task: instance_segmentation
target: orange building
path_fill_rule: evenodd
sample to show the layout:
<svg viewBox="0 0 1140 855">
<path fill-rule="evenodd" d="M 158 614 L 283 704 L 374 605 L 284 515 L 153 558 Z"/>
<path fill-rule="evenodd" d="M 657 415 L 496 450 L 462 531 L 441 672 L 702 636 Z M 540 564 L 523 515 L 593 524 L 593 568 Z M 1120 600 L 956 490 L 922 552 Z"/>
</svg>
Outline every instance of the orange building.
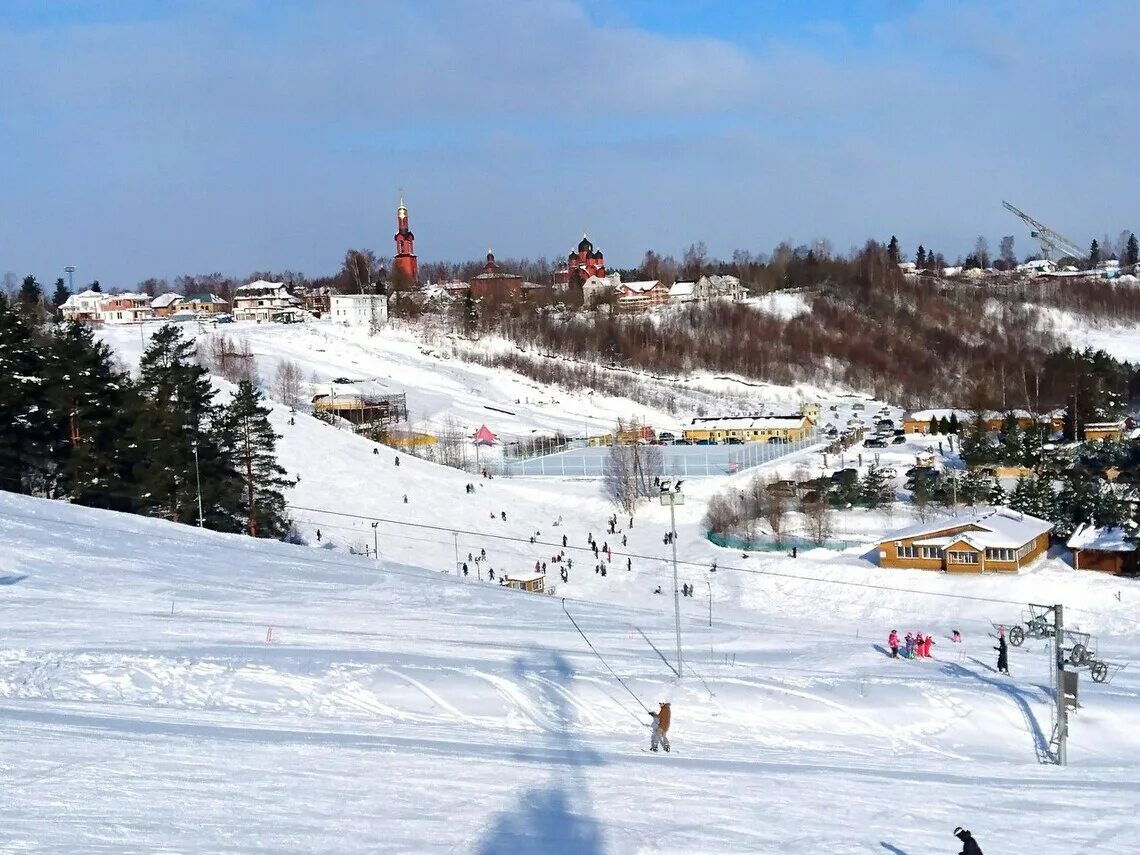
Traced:
<svg viewBox="0 0 1140 855">
<path fill-rule="evenodd" d="M 555 273 L 554 282 L 556 286 L 572 286 L 580 289 L 586 280 L 594 276 L 603 278 L 607 275 L 605 265 L 603 253 L 592 245 L 587 236 L 583 233 L 583 237 L 578 246 L 576 251 L 569 254 L 566 268 Z"/>
<path fill-rule="evenodd" d="M 397 218 L 398 230 L 395 236 L 396 253 L 393 259 L 393 272 L 402 276 L 410 283 L 418 284 L 418 259 L 414 252 L 414 236 L 409 227 L 408 211 L 401 197 L 397 211 Z"/>
<path fill-rule="evenodd" d="M 1053 524 L 1048 521 L 1002 508 L 981 515 L 971 514 L 920 524 L 893 532 L 878 544 L 879 566 L 887 567 L 971 573 L 994 572 L 1016 572 L 1035 561 L 1047 551 Z"/>
</svg>

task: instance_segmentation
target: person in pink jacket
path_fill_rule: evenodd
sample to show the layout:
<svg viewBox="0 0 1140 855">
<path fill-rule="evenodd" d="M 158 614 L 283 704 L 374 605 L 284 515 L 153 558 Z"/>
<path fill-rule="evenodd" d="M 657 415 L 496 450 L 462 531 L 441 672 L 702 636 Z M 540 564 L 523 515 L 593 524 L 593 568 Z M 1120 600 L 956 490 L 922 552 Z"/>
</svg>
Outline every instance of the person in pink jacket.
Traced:
<svg viewBox="0 0 1140 855">
<path fill-rule="evenodd" d="M 932 635 L 927 635 L 924 640 L 923 645 L 923 656 L 928 659 L 931 655 L 931 647 L 934 643 Z"/>
<path fill-rule="evenodd" d="M 898 653 L 900 645 L 900 641 L 897 631 L 893 629 L 889 634 L 888 639 L 888 645 L 890 649 L 892 658 L 898 658 Z"/>
</svg>

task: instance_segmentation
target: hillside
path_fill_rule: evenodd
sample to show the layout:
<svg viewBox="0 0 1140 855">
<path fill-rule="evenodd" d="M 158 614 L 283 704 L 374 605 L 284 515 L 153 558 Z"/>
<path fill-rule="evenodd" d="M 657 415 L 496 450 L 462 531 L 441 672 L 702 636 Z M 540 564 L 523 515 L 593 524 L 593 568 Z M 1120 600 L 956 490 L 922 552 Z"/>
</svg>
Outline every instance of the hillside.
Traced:
<svg viewBox="0 0 1140 855">
<path fill-rule="evenodd" d="M 1084 708 L 1074 718 L 1069 769 L 1041 766 L 1036 757 L 1049 720 L 1044 657 L 1039 649 L 1014 650 L 1012 681 L 992 675 L 983 616 L 996 606 L 964 600 L 929 601 L 926 624 L 939 623 L 935 662 L 895 662 L 881 655 L 882 628 L 838 617 L 853 590 L 823 585 L 773 586 L 758 610 L 719 605 L 711 630 L 701 607 L 686 612 L 683 630 L 690 675 L 678 683 L 633 627 L 672 655 L 670 611 L 569 600 L 566 607 L 640 701 L 672 700 L 672 756 L 642 754 L 647 736 L 634 700 L 591 653 L 554 598 L 511 592 L 398 562 L 204 532 L 160 522 L 0 495 L 0 605 L 4 615 L 0 675 L 4 847 L 25 851 L 208 850 L 462 852 L 948 851 L 954 824 L 971 825 L 989 851 L 1013 851 L 1032 836 L 1064 851 L 1130 852 L 1135 835 L 1134 800 L 1140 784 L 1136 711 L 1140 684 L 1126 672 L 1111 685 L 1085 687 Z M 959 663 L 944 637 L 951 614 L 967 635 L 966 657 Z M 784 604 L 810 597 L 816 620 L 778 619 Z M 1134 623 L 1128 632 L 1100 642 L 1134 653 L 1140 640 Z M 922 598 L 882 607 L 903 621 Z"/>
</svg>

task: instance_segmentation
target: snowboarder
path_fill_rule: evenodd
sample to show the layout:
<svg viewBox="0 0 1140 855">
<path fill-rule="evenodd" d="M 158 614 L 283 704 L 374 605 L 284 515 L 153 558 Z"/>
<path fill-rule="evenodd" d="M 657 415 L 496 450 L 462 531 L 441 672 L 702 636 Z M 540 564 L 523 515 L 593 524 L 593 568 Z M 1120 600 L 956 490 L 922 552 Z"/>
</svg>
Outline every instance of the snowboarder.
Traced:
<svg viewBox="0 0 1140 855">
<path fill-rule="evenodd" d="M 1008 661 L 1008 652 L 1007 643 L 1005 638 L 1004 629 L 999 629 L 999 633 L 998 646 L 993 648 L 997 652 L 998 650 L 997 669 L 999 673 L 1009 676 Z"/>
<path fill-rule="evenodd" d="M 891 651 L 891 657 L 897 659 L 900 644 L 897 630 L 893 629 L 889 632 L 888 641 L 888 645 Z"/>
<path fill-rule="evenodd" d="M 667 753 L 671 750 L 667 734 L 671 721 L 671 711 L 669 702 L 660 702 L 657 714 L 647 710 L 653 722 L 650 751 L 657 752 L 659 742 Z"/>
<path fill-rule="evenodd" d="M 959 826 L 954 831 L 954 835 L 962 841 L 963 847 L 960 855 L 984 855 L 978 844 L 969 830 L 966 830 Z"/>
</svg>

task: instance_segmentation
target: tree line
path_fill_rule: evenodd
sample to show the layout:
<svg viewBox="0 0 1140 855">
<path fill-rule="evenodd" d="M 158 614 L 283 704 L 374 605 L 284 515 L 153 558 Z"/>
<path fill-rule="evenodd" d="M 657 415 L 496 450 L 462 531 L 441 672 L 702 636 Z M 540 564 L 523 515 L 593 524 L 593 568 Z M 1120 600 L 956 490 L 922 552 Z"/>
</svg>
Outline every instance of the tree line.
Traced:
<svg viewBox="0 0 1140 855">
<path fill-rule="evenodd" d="M 261 393 L 248 379 L 240 382 L 229 403 L 221 403 L 206 370 L 198 363 L 193 345 L 176 327 L 165 325 L 154 333 L 141 360 L 137 379 L 118 366 L 110 349 L 84 325 L 75 322 L 47 323 L 37 304 L 10 302 L 0 295 L 0 415 L 0 489 L 95 507 L 156 517 L 226 532 L 244 532 L 257 537 L 284 538 L 290 531 L 283 491 L 293 484 L 275 458 L 278 437 L 272 429 Z"/>
</svg>

